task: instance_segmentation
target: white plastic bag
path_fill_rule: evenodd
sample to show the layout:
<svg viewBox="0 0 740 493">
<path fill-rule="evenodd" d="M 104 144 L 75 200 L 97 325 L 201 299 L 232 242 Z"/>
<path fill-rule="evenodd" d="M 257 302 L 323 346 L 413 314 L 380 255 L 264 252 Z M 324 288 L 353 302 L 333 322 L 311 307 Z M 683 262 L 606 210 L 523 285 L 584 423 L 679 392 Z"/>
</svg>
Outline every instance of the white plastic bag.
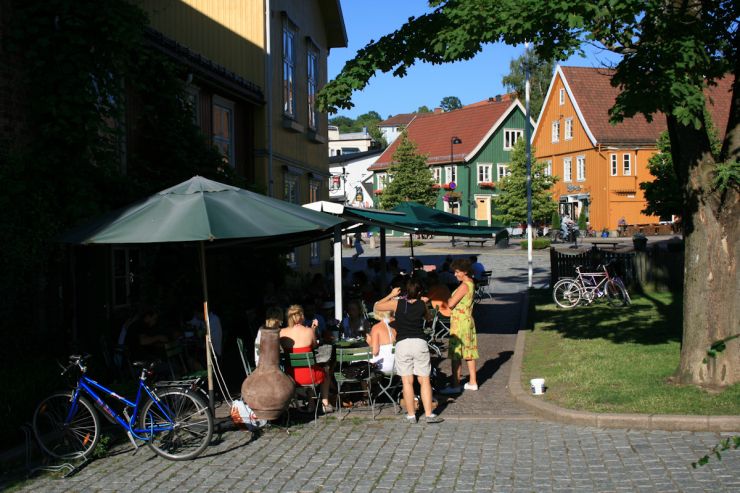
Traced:
<svg viewBox="0 0 740 493">
<path fill-rule="evenodd" d="M 254 431 L 265 426 L 267 424 L 267 420 L 258 419 L 252 409 L 241 399 L 237 399 L 232 402 L 230 414 L 233 422 L 240 428 L 249 430 L 250 431 Z"/>
</svg>

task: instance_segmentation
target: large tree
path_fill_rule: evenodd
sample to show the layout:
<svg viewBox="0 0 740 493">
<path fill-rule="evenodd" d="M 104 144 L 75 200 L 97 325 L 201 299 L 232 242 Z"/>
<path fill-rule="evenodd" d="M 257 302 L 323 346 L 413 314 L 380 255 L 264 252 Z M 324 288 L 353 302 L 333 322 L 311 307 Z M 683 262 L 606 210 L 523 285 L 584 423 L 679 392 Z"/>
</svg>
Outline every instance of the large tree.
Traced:
<svg viewBox="0 0 740 493">
<path fill-rule="evenodd" d="M 380 198 L 380 205 L 382 209 L 391 209 L 403 201 L 414 201 L 428 206 L 433 207 L 436 201 L 437 193 L 433 188 L 433 179 L 431 171 L 428 166 L 426 156 L 419 154 L 415 143 L 408 138 L 404 131 L 399 138 L 399 144 L 393 156 L 393 163 L 389 171 L 390 183 L 387 183 Z"/>
<path fill-rule="evenodd" d="M 442 99 L 440 103 L 442 110 L 446 112 L 462 108 L 463 106 L 461 101 L 458 97 L 454 96 L 447 96 Z"/>
<path fill-rule="evenodd" d="M 509 73 L 502 78 L 502 82 L 505 88 L 509 91 L 513 91 L 523 103 L 525 100 L 525 68 L 529 67 L 530 93 L 530 107 L 531 115 L 536 118 L 539 114 L 541 109 L 551 80 L 553 75 L 555 63 L 552 59 L 546 60 L 539 57 L 531 47 L 520 56 L 511 60 L 509 67 Z"/>
<path fill-rule="evenodd" d="M 675 169 L 684 198 L 685 262 L 682 348 L 676 378 L 681 382 L 707 386 L 724 386 L 740 381 L 740 339 L 729 341 L 726 350 L 709 359 L 706 352 L 713 343 L 736 334 L 740 323 L 740 277 L 737 273 L 740 257 L 736 242 L 740 232 L 740 182 L 737 162 L 740 158 L 740 85 L 735 77 L 740 64 L 738 30 L 740 3 L 735 0 L 625 0 L 559 1 L 523 0 L 433 0 L 431 13 L 411 18 L 399 29 L 362 48 L 320 95 L 320 105 L 328 110 L 349 106 L 352 92 L 363 88 L 378 70 L 402 77 L 416 60 L 439 63 L 472 58 L 480 51 L 483 44 L 502 41 L 512 45 L 531 41 L 540 58 L 562 60 L 579 51 L 584 43 L 596 44 L 621 56 L 611 83 L 622 89 L 609 113 L 615 123 L 642 112 L 649 120 L 656 115 L 666 119 Z M 732 79 L 731 109 L 720 156 L 712 156 L 705 115 L 705 86 L 728 74 Z"/>
<path fill-rule="evenodd" d="M 512 150 L 509 168 L 510 174 L 500 179 L 498 186 L 500 193 L 494 200 L 498 214 L 494 215 L 495 219 L 505 224 L 513 222 L 526 222 L 527 216 L 526 183 L 526 153 L 523 139 L 519 139 Z M 545 174 L 546 162 L 532 161 L 532 214 L 535 221 L 548 222 L 553 214 L 557 209 L 557 204 L 553 201 L 551 189 L 559 177 Z"/>
</svg>

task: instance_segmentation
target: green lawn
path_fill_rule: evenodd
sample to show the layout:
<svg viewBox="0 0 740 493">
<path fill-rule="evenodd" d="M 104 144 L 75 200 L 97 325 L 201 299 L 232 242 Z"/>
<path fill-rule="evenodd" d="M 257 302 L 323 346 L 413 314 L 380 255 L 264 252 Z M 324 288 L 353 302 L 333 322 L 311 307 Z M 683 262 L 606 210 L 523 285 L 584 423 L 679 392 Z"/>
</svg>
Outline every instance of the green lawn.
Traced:
<svg viewBox="0 0 740 493">
<path fill-rule="evenodd" d="M 633 296 L 633 305 L 617 309 L 600 302 L 570 310 L 559 309 L 552 300 L 550 289 L 530 292 L 530 315 L 533 321 L 533 331 L 527 334 L 522 372 L 524 388 L 529 388 L 529 379 L 537 377 L 545 378 L 547 390 L 544 399 L 567 408 L 598 412 L 622 412 L 676 414 L 732 415 L 740 413 L 740 385 L 735 385 L 719 394 L 713 395 L 692 387 L 674 385 L 668 381 L 679 362 L 681 327 L 681 298 L 668 293 L 649 292 Z"/>
</svg>

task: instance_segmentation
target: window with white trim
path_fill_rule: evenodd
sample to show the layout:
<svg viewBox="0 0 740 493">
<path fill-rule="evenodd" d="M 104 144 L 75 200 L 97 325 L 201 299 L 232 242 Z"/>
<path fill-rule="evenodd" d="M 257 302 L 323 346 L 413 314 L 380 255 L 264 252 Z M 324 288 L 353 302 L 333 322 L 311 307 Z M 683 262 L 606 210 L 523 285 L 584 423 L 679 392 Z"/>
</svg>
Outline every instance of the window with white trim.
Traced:
<svg viewBox="0 0 740 493">
<path fill-rule="evenodd" d="M 290 173 L 286 173 L 284 180 L 284 191 L 283 200 L 287 202 L 295 204 L 299 204 L 299 189 L 298 176 Z"/>
<path fill-rule="evenodd" d="M 492 163 L 482 163 L 477 165 L 478 173 L 477 172 L 478 179 L 478 183 L 485 182 L 492 182 L 492 176 L 491 178 L 492 168 Z"/>
<path fill-rule="evenodd" d="M 504 129 L 504 143 L 503 150 L 511 150 L 519 139 L 523 137 L 523 130 L 519 129 Z"/>
<path fill-rule="evenodd" d="M 563 161 L 563 181 L 566 182 L 571 182 L 572 180 L 572 159 L 570 158 L 564 158 Z"/>
<path fill-rule="evenodd" d="M 377 176 L 377 189 L 379 190 L 383 190 L 387 184 L 388 183 L 388 174 L 386 173 L 378 173 Z"/>
<path fill-rule="evenodd" d="M 297 35 L 297 27 L 285 16 L 283 17 L 282 40 L 282 57 L 283 67 L 282 74 L 283 96 L 283 113 L 292 118 L 296 118 L 295 72 L 296 61 L 295 50 L 295 43 Z"/>
<path fill-rule="evenodd" d="M 564 105 L 565 103 L 565 91 L 562 87 L 559 91 L 559 105 Z"/>
<path fill-rule="evenodd" d="M 218 96 L 213 96 L 212 109 L 212 115 L 213 123 L 212 136 L 213 144 L 217 147 L 221 154 L 225 163 L 232 167 L 235 167 L 234 150 L 234 103 Z"/>
<path fill-rule="evenodd" d="M 511 175 L 511 171 L 508 164 L 501 163 L 497 163 L 497 179 L 500 180 L 504 177 L 507 176 Z"/>
<path fill-rule="evenodd" d="M 316 130 L 318 125 L 318 113 L 316 103 L 316 97 L 318 86 L 318 62 L 319 58 L 318 49 L 314 44 L 309 42 L 307 53 L 307 109 L 308 127 L 313 130 Z"/>
<path fill-rule="evenodd" d="M 321 182 L 317 180 L 311 179 L 309 182 L 309 203 L 315 202 L 319 200 L 319 193 L 321 185 Z"/>
<path fill-rule="evenodd" d="M 292 249 L 289 253 L 285 255 L 287 265 L 293 268 L 297 267 L 297 254 L 296 249 Z"/>
<path fill-rule="evenodd" d="M 559 142 L 560 128 L 560 122 L 557 120 L 552 122 L 551 131 L 551 139 L 553 143 Z"/>
<path fill-rule="evenodd" d="M 546 163 L 546 165 L 544 169 L 544 175 L 547 176 L 552 176 L 552 160 L 547 160 Z"/>
<path fill-rule="evenodd" d="M 329 179 L 329 190 L 332 191 L 337 191 L 341 189 L 342 187 L 342 175 L 332 175 Z"/>
<path fill-rule="evenodd" d="M 449 183 L 453 182 L 457 183 L 457 167 L 455 166 L 446 166 L 445 169 L 446 182 Z"/>
<path fill-rule="evenodd" d="M 573 119 L 572 117 L 570 118 L 566 118 L 565 121 L 564 136 L 564 140 L 572 140 L 573 138 Z"/>
<path fill-rule="evenodd" d="M 610 154 L 610 172 L 611 176 L 617 176 L 618 174 L 618 158 L 617 154 Z"/>
<path fill-rule="evenodd" d="M 576 161 L 577 161 L 577 165 L 576 169 L 577 173 L 577 181 L 585 181 L 586 177 L 585 156 L 577 156 Z"/>
<path fill-rule="evenodd" d="M 318 265 L 320 261 L 320 242 L 311 242 L 310 245 L 310 265 Z"/>
<path fill-rule="evenodd" d="M 441 167 L 433 167 L 432 170 L 433 180 L 435 184 L 441 184 L 442 182 L 442 172 Z"/>
<path fill-rule="evenodd" d="M 623 154 L 623 175 L 625 176 L 629 176 L 632 174 L 631 155 L 629 154 Z"/>
</svg>

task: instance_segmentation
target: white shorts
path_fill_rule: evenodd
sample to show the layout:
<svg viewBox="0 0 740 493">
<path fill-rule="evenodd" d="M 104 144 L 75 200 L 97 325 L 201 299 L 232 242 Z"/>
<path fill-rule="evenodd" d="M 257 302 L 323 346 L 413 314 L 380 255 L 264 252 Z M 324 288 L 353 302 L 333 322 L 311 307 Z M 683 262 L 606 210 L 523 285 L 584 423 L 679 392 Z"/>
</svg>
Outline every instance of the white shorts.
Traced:
<svg viewBox="0 0 740 493">
<path fill-rule="evenodd" d="M 407 376 L 412 375 L 428 377 L 431 372 L 431 363 L 428 345 L 424 339 L 412 338 L 402 340 L 396 343 L 395 364 L 396 373 L 400 376 Z"/>
</svg>

